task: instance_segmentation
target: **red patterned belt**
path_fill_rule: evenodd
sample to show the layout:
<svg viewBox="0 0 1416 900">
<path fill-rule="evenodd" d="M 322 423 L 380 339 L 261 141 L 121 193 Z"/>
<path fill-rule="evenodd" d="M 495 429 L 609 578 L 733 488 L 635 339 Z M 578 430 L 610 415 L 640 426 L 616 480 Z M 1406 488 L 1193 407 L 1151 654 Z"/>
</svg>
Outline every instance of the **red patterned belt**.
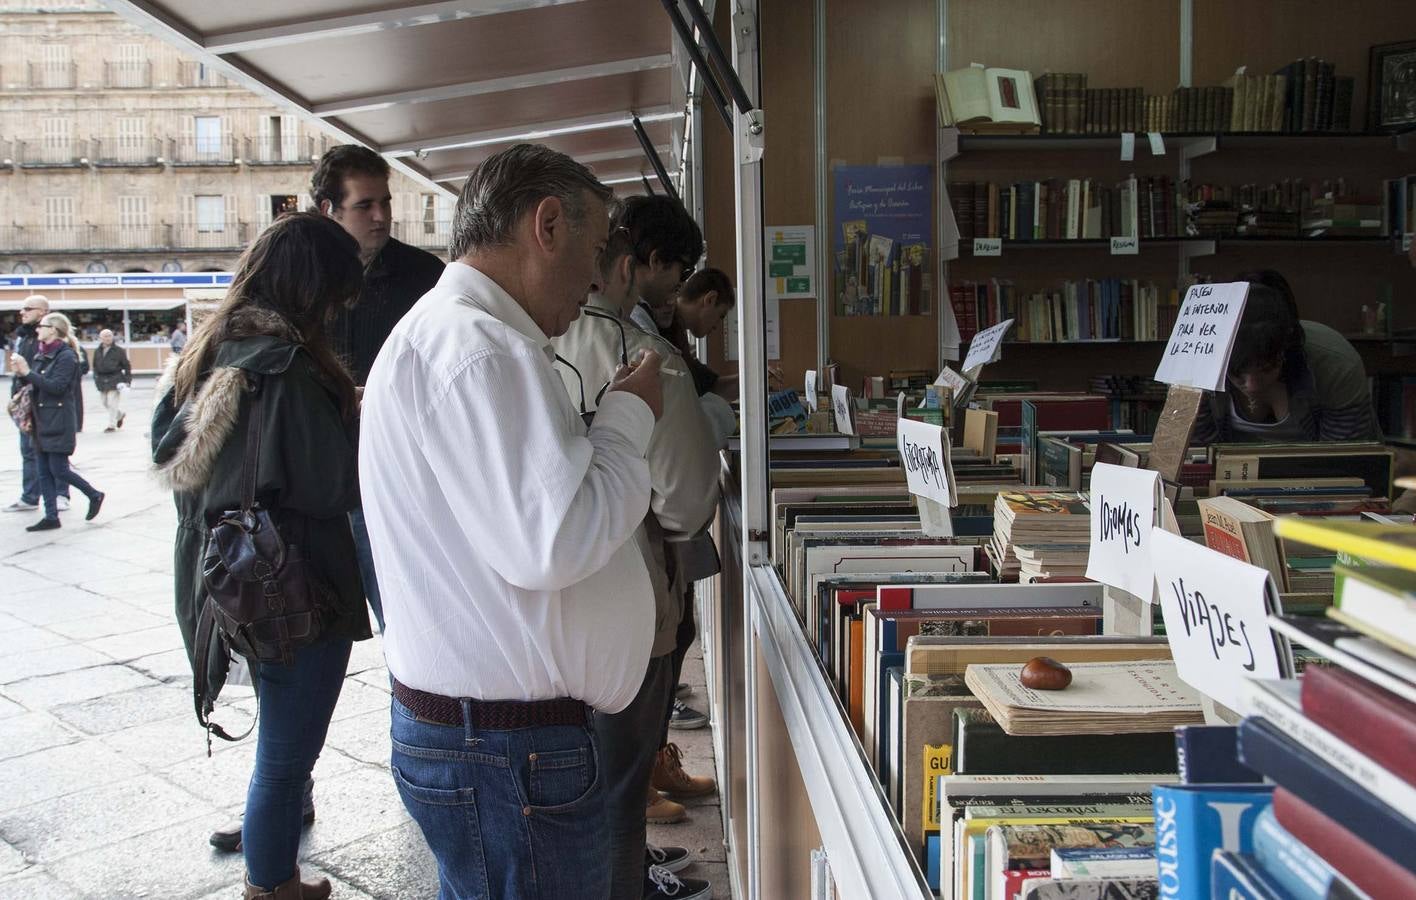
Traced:
<svg viewBox="0 0 1416 900">
<path fill-rule="evenodd" d="M 413 689 L 392 678 L 392 695 L 420 719 L 444 725 L 457 726 L 469 724 L 475 729 L 494 730 L 511 730 L 554 725 L 587 725 L 589 708 L 583 701 L 567 698 L 533 701 L 499 701 L 463 700 Z M 470 712 L 471 722 L 466 724 L 464 717 L 464 703 Z"/>
</svg>

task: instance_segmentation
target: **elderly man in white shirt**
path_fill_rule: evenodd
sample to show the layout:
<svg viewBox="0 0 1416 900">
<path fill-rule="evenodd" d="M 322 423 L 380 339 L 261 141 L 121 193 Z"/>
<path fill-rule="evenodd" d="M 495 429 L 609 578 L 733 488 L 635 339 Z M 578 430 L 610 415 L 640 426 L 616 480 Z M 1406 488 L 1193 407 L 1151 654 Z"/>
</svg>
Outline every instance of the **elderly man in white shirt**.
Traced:
<svg viewBox="0 0 1416 900">
<path fill-rule="evenodd" d="M 377 357 L 363 395 L 360 456 L 362 498 L 386 613 L 385 652 L 393 683 L 391 767 L 399 792 L 438 860 L 443 898 L 608 898 L 609 860 L 604 795 L 591 713 L 622 711 L 636 695 L 648 664 L 654 625 L 654 599 L 638 531 L 650 504 L 651 480 L 645 454 L 662 402 L 658 354 L 649 353 L 618 370 L 588 429 L 555 373 L 550 338 L 564 333 L 598 283 L 597 260 L 606 243 L 608 190 L 574 160 L 543 147 L 521 143 L 486 160 L 467 180 L 454 213 L 452 262 L 439 282 L 397 325 Z"/>
</svg>

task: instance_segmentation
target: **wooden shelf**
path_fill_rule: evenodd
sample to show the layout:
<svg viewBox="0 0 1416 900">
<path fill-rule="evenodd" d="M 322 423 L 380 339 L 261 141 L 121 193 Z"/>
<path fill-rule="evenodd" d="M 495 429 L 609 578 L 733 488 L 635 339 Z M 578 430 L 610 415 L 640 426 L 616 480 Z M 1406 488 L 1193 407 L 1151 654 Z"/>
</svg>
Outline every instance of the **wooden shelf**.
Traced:
<svg viewBox="0 0 1416 900">
<path fill-rule="evenodd" d="M 1216 151 L 1230 149 L 1267 148 L 1309 142 L 1329 143 L 1345 141 L 1362 143 L 1367 146 L 1378 146 L 1384 143 L 1391 144 L 1402 150 L 1416 150 L 1416 131 L 1393 134 L 1350 132 L 1275 133 L 1271 132 L 1173 133 L 1162 132 L 1167 154 L 1174 149 L 1201 149 L 1212 142 Z M 958 139 L 959 150 L 1020 151 L 1053 150 L 1057 151 L 1116 150 L 1121 142 L 1121 134 L 1071 134 L 1003 135 L 969 134 L 960 132 Z M 1137 132 L 1137 157 L 1151 157 L 1145 132 Z"/>
<path fill-rule="evenodd" d="M 1322 244 L 1369 244 L 1373 245 L 1392 244 L 1394 239 L 1389 236 L 1344 236 L 1322 237 L 1256 237 L 1212 238 L 1192 237 L 1144 238 L 1139 240 L 1140 246 L 1171 246 L 1193 244 L 1216 244 L 1220 246 L 1256 244 L 1301 244 L 1305 245 Z M 1087 248 L 1110 248 L 1110 238 L 1096 239 L 1045 239 L 1031 240 L 1003 239 L 1004 250 Z M 966 237 L 960 241 L 961 257 L 973 257 L 971 239 Z"/>
</svg>

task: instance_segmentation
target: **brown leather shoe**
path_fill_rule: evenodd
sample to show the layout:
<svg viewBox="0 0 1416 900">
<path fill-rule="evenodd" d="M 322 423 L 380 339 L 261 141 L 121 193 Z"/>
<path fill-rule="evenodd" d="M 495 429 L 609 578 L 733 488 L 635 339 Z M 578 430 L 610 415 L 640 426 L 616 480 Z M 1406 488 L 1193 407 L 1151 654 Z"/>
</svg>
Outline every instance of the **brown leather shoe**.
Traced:
<svg viewBox="0 0 1416 900">
<path fill-rule="evenodd" d="M 323 877 L 312 881 L 301 881 L 298 868 L 292 878 L 270 890 L 252 884 L 247 877 L 245 881 L 245 900 L 326 900 L 330 897 L 332 889 L 329 881 Z"/>
<path fill-rule="evenodd" d="M 683 821 L 686 817 L 686 810 L 682 805 L 662 796 L 651 786 L 648 790 L 646 801 L 646 823 L 660 825 L 675 824 Z"/>
<path fill-rule="evenodd" d="M 716 791 L 716 783 L 713 777 L 688 775 L 683 768 L 681 762 L 681 752 L 675 743 L 668 743 L 659 751 L 651 782 L 653 788 L 677 797 L 690 798 L 706 796 Z"/>
</svg>

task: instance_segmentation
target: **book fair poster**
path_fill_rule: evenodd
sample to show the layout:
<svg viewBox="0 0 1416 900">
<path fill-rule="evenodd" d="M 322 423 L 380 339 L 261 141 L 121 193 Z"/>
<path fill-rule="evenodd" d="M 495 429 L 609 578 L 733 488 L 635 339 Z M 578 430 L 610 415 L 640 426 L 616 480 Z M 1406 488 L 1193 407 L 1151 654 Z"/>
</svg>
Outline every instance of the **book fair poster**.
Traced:
<svg viewBox="0 0 1416 900">
<path fill-rule="evenodd" d="M 816 298 L 815 276 L 816 256 L 815 240 L 816 230 L 814 225 L 797 226 L 770 226 L 765 229 L 765 243 L 767 274 L 765 281 L 767 300 Z"/>
<path fill-rule="evenodd" d="M 833 292 L 838 316 L 901 315 L 923 315 L 931 313 L 932 245 L 932 167 L 928 165 L 901 165 L 893 166 L 836 166 L 833 170 L 834 193 L 833 218 Z"/>
</svg>

